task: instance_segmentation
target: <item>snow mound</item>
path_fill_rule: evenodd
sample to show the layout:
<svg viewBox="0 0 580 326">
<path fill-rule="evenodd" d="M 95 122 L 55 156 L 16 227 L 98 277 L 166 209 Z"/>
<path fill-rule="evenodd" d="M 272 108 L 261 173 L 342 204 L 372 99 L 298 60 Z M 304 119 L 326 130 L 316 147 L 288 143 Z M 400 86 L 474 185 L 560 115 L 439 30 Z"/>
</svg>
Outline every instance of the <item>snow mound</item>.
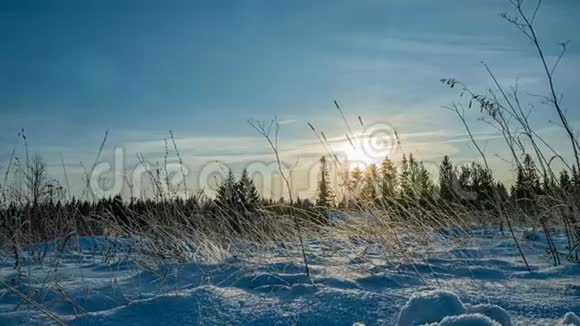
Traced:
<svg viewBox="0 0 580 326">
<path fill-rule="evenodd" d="M 567 312 L 564 317 L 559 321 L 558 326 L 580 326 L 580 317 L 578 317 L 575 313 L 571 312 Z"/>
<path fill-rule="evenodd" d="M 467 313 L 472 314 L 481 314 L 489 318 L 498 323 L 502 326 L 512 326 L 511 318 L 507 312 L 502 308 L 496 305 L 486 304 L 482 304 L 478 305 L 472 305 L 474 306 L 466 305 Z"/>
<path fill-rule="evenodd" d="M 399 326 L 413 326 L 426 324 L 441 321 L 444 317 L 459 315 L 465 313 L 466 309 L 457 295 L 451 292 L 440 290 L 414 294 L 402 308 L 399 314 L 398 322 Z"/>
<path fill-rule="evenodd" d="M 412 326 L 430 324 L 434 326 L 450 325 L 467 326 L 491 325 L 494 326 L 512 326 L 511 316 L 502 308 L 496 305 L 487 304 L 473 305 L 465 305 L 456 294 L 448 291 L 438 290 L 421 293 L 414 294 L 400 311 L 398 323 L 399 326 Z"/>
<path fill-rule="evenodd" d="M 488 317 L 482 314 L 477 313 L 475 314 L 467 314 L 456 316 L 450 316 L 446 317 L 439 323 L 432 324 L 429 326 L 500 326 L 500 324 L 494 321 Z"/>
</svg>

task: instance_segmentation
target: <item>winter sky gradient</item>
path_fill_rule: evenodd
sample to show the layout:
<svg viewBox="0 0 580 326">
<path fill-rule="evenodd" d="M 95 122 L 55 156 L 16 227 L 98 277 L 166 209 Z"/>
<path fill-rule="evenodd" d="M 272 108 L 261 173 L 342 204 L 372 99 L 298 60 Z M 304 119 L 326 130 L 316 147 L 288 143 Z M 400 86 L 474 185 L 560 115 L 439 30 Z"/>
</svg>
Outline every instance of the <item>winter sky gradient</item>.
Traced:
<svg viewBox="0 0 580 326">
<path fill-rule="evenodd" d="M 127 166 L 135 162 L 136 152 L 156 161 L 164 157 L 164 140 L 172 129 L 187 164 L 193 172 L 208 162 L 218 160 L 240 167 L 245 161 L 271 159 L 265 143 L 245 121 L 250 118 L 269 119 L 276 115 L 284 122 L 280 133 L 282 152 L 290 165 L 307 163 L 324 152 L 306 122 L 310 122 L 330 137 L 340 140 L 347 130 L 332 102 L 338 99 L 352 125 L 356 127 L 358 115 L 366 122 L 388 123 L 398 129 L 405 151 L 412 151 L 421 159 L 439 162 L 444 153 L 459 161 L 477 158 L 455 117 L 440 107 L 456 100 L 458 93 L 441 85 L 440 78 L 454 77 L 481 91 L 492 85 L 480 62 L 485 61 L 493 68 L 502 84 L 510 86 L 518 79 L 526 101 L 535 105 L 532 121 L 557 146 L 568 146 L 563 135 L 551 121 L 557 121 L 553 112 L 532 95 L 545 93 L 543 72 L 529 41 L 498 16 L 511 9 L 505 0 L 469 1 L 459 0 L 263 1 L 153 1 L 149 0 L 101 1 L 19 1 L 0 0 L 0 168 L 4 171 L 19 130 L 24 127 L 31 151 L 41 153 L 50 164 L 51 172 L 62 177 L 61 156 L 73 180 L 81 175 L 80 161 L 90 167 L 106 129 L 110 135 L 101 160 L 112 160 L 115 148 L 122 148 Z M 551 61 L 559 52 L 558 42 L 570 41 L 568 52 L 557 71 L 557 86 L 574 127 L 579 118 L 580 24 L 580 2 L 573 0 L 545 0 L 536 24 Z M 489 136 L 493 129 L 474 120 L 474 128 L 495 164 L 501 164 L 504 152 L 499 139 Z M 508 164 L 504 177 L 508 180 L 510 173 Z"/>
</svg>

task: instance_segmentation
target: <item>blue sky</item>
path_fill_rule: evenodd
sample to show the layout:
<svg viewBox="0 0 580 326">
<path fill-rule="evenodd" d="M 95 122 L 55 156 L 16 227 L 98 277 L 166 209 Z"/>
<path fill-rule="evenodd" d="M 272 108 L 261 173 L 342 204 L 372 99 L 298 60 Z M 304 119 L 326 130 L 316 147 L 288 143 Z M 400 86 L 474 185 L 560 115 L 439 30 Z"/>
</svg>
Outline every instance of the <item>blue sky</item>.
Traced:
<svg viewBox="0 0 580 326">
<path fill-rule="evenodd" d="M 115 148 L 123 148 L 127 163 L 133 161 L 137 151 L 154 160 L 162 158 L 168 130 L 173 130 L 191 171 L 214 159 L 233 164 L 264 158 L 268 150 L 245 121 L 250 118 L 268 119 L 275 115 L 284 121 L 281 143 L 289 161 L 316 156 L 323 152 L 306 123 L 311 122 L 332 137 L 343 137 L 346 129 L 331 101 L 338 98 L 353 126 L 359 114 L 367 122 L 387 122 L 398 129 L 409 149 L 425 160 L 436 160 L 446 152 L 460 160 L 476 159 L 453 115 L 439 108 L 457 99 L 457 93 L 440 85 L 439 78 L 455 77 L 482 91 L 491 85 L 480 61 L 488 62 L 506 86 L 519 78 L 520 87 L 532 93 L 545 93 L 541 68 L 528 41 L 498 16 L 510 9 L 506 0 L 472 1 L 446 0 L 276 1 L 14 1 L 0 0 L 0 168 L 5 166 L 19 130 L 24 127 L 32 151 L 41 153 L 58 175 L 61 154 L 74 175 L 81 161 L 90 166 L 105 130 L 111 130 L 102 160 L 112 160 Z M 573 0 L 544 1 L 537 25 L 551 60 L 558 52 L 557 42 L 570 40 L 569 51 L 557 74 L 557 84 L 573 122 L 578 121 L 580 54 L 579 21 L 580 3 Z M 548 121 L 555 118 L 552 111 L 538 104 L 532 120 L 551 133 L 547 137 L 557 143 L 564 142 Z M 486 147 L 490 155 L 502 152 L 497 141 L 486 140 Z M 487 136 L 489 127 L 474 125 L 477 132 Z"/>
</svg>

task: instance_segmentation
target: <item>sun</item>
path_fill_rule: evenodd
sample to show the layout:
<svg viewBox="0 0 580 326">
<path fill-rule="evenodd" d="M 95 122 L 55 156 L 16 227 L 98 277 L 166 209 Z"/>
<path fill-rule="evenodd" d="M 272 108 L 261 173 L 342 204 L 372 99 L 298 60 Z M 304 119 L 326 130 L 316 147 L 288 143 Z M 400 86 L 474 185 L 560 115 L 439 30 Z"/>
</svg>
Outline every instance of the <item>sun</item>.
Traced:
<svg viewBox="0 0 580 326">
<path fill-rule="evenodd" d="M 367 136 L 360 136 L 355 138 L 352 143 L 347 140 L 338 144 L 334 150 L 337 155 L 346 167 L 353 169 L 357 167 L 363 170 L 371 164 L 379 164 L 382 159 L 389 154 L 382 150 L 381 146 L 369 146 L 369 144 L 376 144 L 380 143 L 380 139 L 372 139 Z"/>
<path fill-rule="evenodd" d="M 366 153 L 364 151 L 362 148 L 353 146 L 347 142 L 344 147 L 343 156 L 346 161 L 346 165 L 352 169 L 353 168 L 357 167 L 361 169 L 364 169 L 371 164 L 376 162 L 374 158 Z"/>
<path fill-rule="evenodd" d="M 398 137 L 395 129 L 387 123 L 376 123 L 366 126 L 362 131 L 345 135 L 342 139 L 337 138 L 335 142 L 331 144 L 331 149 L 341 162 L 344 167 L 350 169 L 359 168 L 364 170 L 371 164 L 379 165 L 386 157 L 390 157 L 396 153 L 399 145 Z"/>
</svg>

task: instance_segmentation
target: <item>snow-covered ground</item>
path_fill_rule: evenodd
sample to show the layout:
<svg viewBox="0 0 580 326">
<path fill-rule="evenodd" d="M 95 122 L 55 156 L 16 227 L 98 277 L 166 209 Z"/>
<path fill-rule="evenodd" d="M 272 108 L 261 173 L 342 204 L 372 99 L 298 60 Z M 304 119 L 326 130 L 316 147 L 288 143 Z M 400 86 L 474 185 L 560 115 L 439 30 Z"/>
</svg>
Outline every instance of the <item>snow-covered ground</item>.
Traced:
<svg viewBox="0 0 580 326">
<path fill-rule="evenodd" d="M 42 246 L 35 246 L 36 253 L 27 250 L 28 263 L 22 267 L 20 278 L 14 268 L 14 258 L 6 255 L 0 263 L 0 276 L 4 283 L 0 288 L 0 325 L 57 324 L 56 318 L 73 325 L 352 325 L 357 322 L 367 325 L 416 325 L 439 322 L 432 325 L 510 325 L 510 319 L 513 325 L 558 325 L 568 312 L 580 313 L 580 265 L 564 261 L 561 266 L 552 267 L 541 236 L 522 238 L 522 245 L 534 272 L 527 272 L 510 238 L 494 229 L 472 229 L 469 242 L 458 247 L 436 235 L 429 239 L 429 249 L 424 252 L 423 258 L 388 260 L 391 256 L 366 242 L 352 241 L 352 247 L 339 249 L 327 241 L 307 241 L 308 258 L 311 264 L 312 280 L 306 277 L 298 254 L 288 254 L 291 250 L 283 246 L 260 254 L 258 249 L 252 258 L 231 255 L 216 263 L 198 262 L 166 264 L 158 268 L 146 268 L 144 260 L 136 263 L 128 239 L 109 241 L 99 237 L 74 239 L 69 243 L 77 243 L 80 249 L 52 254 L 55 244 L 48 244 L 48 253 L 41 264 L 31 259 L 42 254 Z M 21 297 L 26 296 L 55 315 L 54 320 Z M 579 322 L 573 314 L 567 314 L 566 321 L 572 324 Z M 562 236 L 556 236 L 556 243 L 563 249 L 565 244 Z"/>
</svg>

